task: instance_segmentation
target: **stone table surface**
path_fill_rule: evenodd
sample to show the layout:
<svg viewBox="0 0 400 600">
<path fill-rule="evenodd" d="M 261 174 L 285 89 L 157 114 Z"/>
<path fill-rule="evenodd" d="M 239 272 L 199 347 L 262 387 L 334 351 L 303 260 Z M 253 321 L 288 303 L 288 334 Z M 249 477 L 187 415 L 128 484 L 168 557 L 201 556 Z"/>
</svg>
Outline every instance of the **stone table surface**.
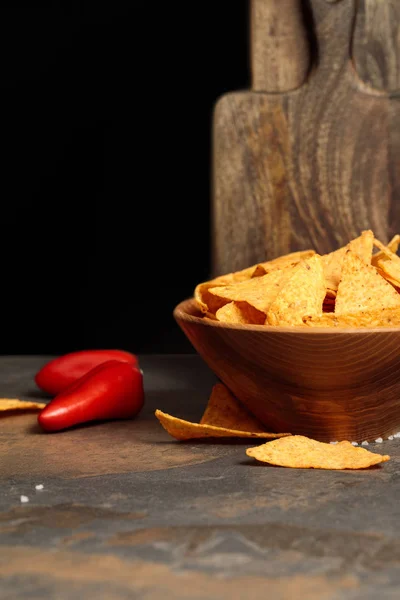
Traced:
<svg viewBox="0 0 400 600">
<path fill-rule="evenodd" d="M 197 355 L 141 355 L 146 394 L 146 407 L 136 420 L 95 424 L 56 434 L 41 433 L 34 413 L 0 418 L 0 597 L 8 599 L 105 600 L 140 598 L 240 599 L 260 598 L 351 599 L 400 598 L 400 439 L 370 445 L 371 450 L 391 454 L 391 461 L 366 471 L 332 471 L 288 469 L 256 464 L 244 452 L 254 441 L 193 442 L 179 443 L 168 436 L 154 416 L 155 408 L 192 420 L 199 420 L 215 378 Z M 51 357 L 5 356 L 0 357 L 0 397 L 44 398 L 35 387 L 33 375 Z M 29 503 L 20 503 L 21 494 L 29 497 Z M 44 490 L 34 489 L 41 483 Z"/>
</svg>

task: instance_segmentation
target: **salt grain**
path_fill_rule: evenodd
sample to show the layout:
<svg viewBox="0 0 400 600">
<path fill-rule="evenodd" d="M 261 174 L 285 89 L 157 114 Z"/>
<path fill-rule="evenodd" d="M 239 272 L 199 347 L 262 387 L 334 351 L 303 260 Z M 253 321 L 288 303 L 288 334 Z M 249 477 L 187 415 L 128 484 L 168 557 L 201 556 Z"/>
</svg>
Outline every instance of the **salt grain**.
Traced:
<svg viewBox="0 0 400 600">
<path fill-rule="evenodd" d="M 353 442 L 350 443 L 354 446 L 358 446 L 358 442 L 353 441 Z"/>
<path fill-rule="evenodd" d="M 332 441 L 329 443 L 334 445 L 338 443 L 337 441 Z"/>
<path fill-rule="evenodd" d="M 394 434 L 394 438 L 400 438 L 400 432 L 396 432 L 398 433 Z"/>
<path fill-rule="evenodd" d="M 393 434 L 392 436 L 391 434 L 388 438 L 388 440 L 393 440 L 394 438 Z"/>
<path fill-rule="evenodd" d="M 20 502 L 23 503 L 27 503 L 29 502 L 29 498 L 27 496 L 23 495 L 21 495 L 20 498 Z"/>
<path fill-rule="evenodd" d="M 369 444 L 369 442 L 365 440 L 366 441 L 364 441 L 360 444 L 363 446 L 368 446 Z"/>
<path fill-rule="evenodd" d="M 383 438 L 379 437 L 380 438 L 375 439 L 376 444 L 377 443 L 381 443 L 383 442 Z"/>
<path fill-rule="evenodd" d="M 38 490 L 42 490 L 44 489 L 44 485 L 42 484 L 37 484 L 39 485 L 35 485 L 35 489 Z"/>
</svg>

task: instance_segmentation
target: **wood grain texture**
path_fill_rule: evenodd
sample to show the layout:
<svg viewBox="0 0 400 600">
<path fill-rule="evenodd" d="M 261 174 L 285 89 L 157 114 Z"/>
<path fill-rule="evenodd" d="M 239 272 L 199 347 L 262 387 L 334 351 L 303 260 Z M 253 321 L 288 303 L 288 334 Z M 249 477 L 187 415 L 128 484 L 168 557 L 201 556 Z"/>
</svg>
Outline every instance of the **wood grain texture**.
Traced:
<svg viewBox="0 0 400 600">
<path fill-rule="evenodd" d="M 376 89 L 394 92 L 400 88 L 400 3 L 396 0 L 359 0 L 352 43 L 352 52 L 354 63 L 358 76 L 368 85 Z"/>
<path fill-rule="evenodd" d="M 213 124 L 212 275 L 230 272 L 288 252 L 312 247 L 320 253 L 326 253 L 346 243 L 365 229 L 372 229 L 378 238 L 387 241 L 392 234 L 400 230 L 400 100 L 392 94 L 374 89 L 367 85 L 355 70 L 351 55 L 352 39 L 356 32 L 357 3 L 353 0 L 330 3 L 325 0 L 310 0 L 311 18 L 308 23 L 316 42 L 313 68 L 304 84 L 298 89 L 288 93 L 236 92 L 225 95 L 216 103 Z M 385 80 L 395 82 L 392 68 Z M 359 8 L 362 17 L 366 4 L 361 2 Z M 362 54 L 357 42 L 358 55 Z"/>
<path fill-rule="evenodd" d="M 250 8 L 251 12 L 251 54 L 252 88 L 256 91 L 280 92 L 296 89 L 303 83 L 308 73 L 310 61 L 309 46 L 305 27 L 301 0 L 251 0 Z"/>
<path fill-rule="evenodd" d="M 175 319 L 204 361 L 241 401 L 272 431 L 304 435 L 320 441 L 370 441 L 393 434 L 400 430 L 400 355 L 398 351 L 400 340 L 400 330 L 387 328 L 380 330 L 308 330 L 277 327 L 230 325 L 200 318 L 194 300 L 187 300 L 176 307 L 174 313 Z"/>
</svg>

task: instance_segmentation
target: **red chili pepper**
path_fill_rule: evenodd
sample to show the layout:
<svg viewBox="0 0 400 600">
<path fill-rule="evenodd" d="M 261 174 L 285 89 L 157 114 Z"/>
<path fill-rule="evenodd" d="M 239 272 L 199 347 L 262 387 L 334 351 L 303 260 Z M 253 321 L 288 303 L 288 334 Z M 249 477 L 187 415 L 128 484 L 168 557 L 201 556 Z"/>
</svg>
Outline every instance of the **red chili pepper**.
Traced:
<svg viewBox="0 0 400 600">
<path fill-rule="evenodd" d="M 133 418 L 139 413 L 143 406 L 144 402 L 143 375 L 140 369 L 134 365 L 114 360 L 99 365 L 75 382 L 66 390 L 55 397 L 38 415 L 38 422 L 43 429 L 48 432 L 56 432 L 80 424 L 92 421 Z"/>
<path fill-rule="evenodd" d="M 52 395 L 56 395 L 69 387 L 73 382 L 77 380 L 95 367 L 109 360 L 116 360 L 129 363 L 134 365 L 138 365 L 138 358 L 133 354 L 122 350 L 114 349 L 104 350 L 85 350 L 69 353 L 51 360 L 40 369 L 35 376 L 35 382 L 40 389 Z"/>
</svg>

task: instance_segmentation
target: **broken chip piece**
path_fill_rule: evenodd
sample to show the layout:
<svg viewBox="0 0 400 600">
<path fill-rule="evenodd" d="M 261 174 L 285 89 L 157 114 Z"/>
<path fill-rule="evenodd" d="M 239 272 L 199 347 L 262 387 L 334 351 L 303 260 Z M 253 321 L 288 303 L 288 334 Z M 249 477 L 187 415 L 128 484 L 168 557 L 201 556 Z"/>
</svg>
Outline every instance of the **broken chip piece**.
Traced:
<svg viewBox="0 0 400 600">
<path fill-rule="evenodd" d="M 348 441 L 342 441 L 335 445 L 321 442 L 298 435 L 275 440 L 246 450 L 246 454 L 260 462 L 278 466 L 303 469 L 308 468 L 333 470 L 352 469 L 364 469 L 389 460 L 391 456 L 373 453 L 363 448 L 354 446 Z"/>
</svg>

